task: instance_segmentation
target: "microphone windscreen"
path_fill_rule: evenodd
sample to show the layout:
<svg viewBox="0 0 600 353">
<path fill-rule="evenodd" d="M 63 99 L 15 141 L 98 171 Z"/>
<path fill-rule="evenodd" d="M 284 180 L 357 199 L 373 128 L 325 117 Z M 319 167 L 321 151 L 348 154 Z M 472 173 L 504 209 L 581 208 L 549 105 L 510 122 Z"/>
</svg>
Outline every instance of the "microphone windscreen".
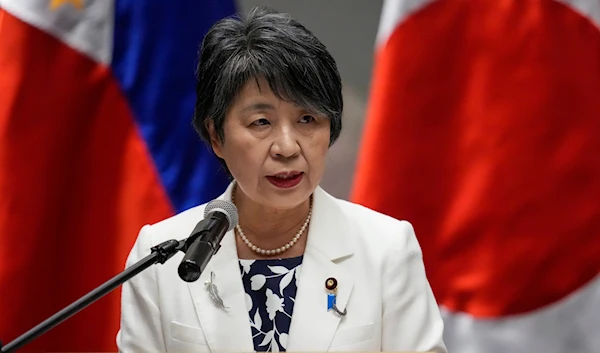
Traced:
<svg viewBox="0 0 600 353">
<path fill-rule="evenodd" d="M 206 206 L 204 212 L 204 216 L 206 219 L 208 215 L 213 212 L 219 212 L 223 213 L 226 217 L 229 224 L 228 231 L 232 230 L 238 223 L 239 216 L 237 208 L 232 202 L 224 200 L 220 200 L 216 199 L 209 202 Z"/>
</svg>

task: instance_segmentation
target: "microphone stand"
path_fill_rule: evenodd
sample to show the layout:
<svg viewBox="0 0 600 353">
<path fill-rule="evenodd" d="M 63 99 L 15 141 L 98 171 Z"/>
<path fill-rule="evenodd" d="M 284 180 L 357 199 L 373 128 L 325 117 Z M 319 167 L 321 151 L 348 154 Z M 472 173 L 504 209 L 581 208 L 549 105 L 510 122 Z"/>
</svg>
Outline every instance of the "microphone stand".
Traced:
<svg viewBox="0 0 600 353">
<path fill-rule="evenodd" d="M 151 254 L 142 259 L 119 274 L 71 304 L 9 343 L 4 346 L 0 345 L 0 353 L 5 353 L 12 352 L 20 348 L 69 318 L 104 296 L 147 268 L 158 263 L 163 264 L 179 251 L 186 252 L 189 244 L 197 237 L 191 237 L 180 241 L 174 240 L 170 240 L 162 243 L 151 248 Z"/>
</svg>

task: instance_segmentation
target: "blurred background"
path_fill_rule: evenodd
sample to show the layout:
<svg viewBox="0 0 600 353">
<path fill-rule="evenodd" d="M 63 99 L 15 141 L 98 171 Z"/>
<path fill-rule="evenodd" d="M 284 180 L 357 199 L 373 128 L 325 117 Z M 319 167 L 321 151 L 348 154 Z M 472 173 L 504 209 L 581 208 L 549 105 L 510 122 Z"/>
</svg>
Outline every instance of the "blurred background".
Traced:
<svg viewBox="0 0 600 353">
<path fill-rule="evenodd" d="M 600 0 L 262 0 L 179 0 L 0 0 L 0 338 L 5 344 L 124 269 L 125 261 L 141 227 L 218 197 L 229 182 L 217 162 L 192 129 L 197 51 L 207 29 L 221 18 L 262 4 L 290 14 L 318 36 L 336 59 L 344 84 L 344 127 L 340 138 L 331 149 L 322 187 L 332 194 L 413 224 L 421 246 L 427 274 L 445 321 L 445 341 L 451 353 L 599 352 L 600 345 L 600 163 Z M 26 347 L 36 351 L 116 351 L 115 338 L 119 322 L 119 293 L 118 289 Z"/>
</svg>

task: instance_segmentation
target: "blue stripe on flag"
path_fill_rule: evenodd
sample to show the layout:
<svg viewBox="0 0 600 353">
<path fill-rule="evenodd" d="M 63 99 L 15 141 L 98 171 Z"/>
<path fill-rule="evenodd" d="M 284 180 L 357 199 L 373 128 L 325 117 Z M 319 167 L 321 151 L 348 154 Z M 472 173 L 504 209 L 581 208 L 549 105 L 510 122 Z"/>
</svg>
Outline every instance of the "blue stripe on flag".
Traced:
<svg viewBox="0 0 600 353">
<path fill-rule="evenodd" d="M 159 174 L 174 207 L 179 212 L 212 199 L 221 194 L 229 182 L 218 161 L 199 138 L 191 126 L 195 96 L 195 79 L 194 74 L 198 51 L 203 37 L 214 22 L 235 12 L 235 1 L 227 0 L 200 1 L 193 0 L 162 1 L 158 0 L 117 0 L 115 6 L 115 24 L 112 69 L 129 102 L 142 135 L 147 144 Z"/>
</svg>

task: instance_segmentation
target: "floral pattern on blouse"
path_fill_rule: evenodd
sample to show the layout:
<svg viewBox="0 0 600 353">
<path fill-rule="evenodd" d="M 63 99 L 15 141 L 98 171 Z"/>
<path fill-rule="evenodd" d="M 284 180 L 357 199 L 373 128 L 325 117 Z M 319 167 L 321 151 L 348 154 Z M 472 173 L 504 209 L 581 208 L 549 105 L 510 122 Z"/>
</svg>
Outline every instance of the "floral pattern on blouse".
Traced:
<svg viewBox="0 0 600 353">
<path fill-rule="evenodd" d="M 303 256 L 291 258 L 255 260 L 240 260 L 240 269 L 246 295 L 245 294 L 252 332 L 255 351 L 260 352 L 282 352 L 286 351 L 297 287 L 296 281 L 299 275 Z"/>
</svg>

